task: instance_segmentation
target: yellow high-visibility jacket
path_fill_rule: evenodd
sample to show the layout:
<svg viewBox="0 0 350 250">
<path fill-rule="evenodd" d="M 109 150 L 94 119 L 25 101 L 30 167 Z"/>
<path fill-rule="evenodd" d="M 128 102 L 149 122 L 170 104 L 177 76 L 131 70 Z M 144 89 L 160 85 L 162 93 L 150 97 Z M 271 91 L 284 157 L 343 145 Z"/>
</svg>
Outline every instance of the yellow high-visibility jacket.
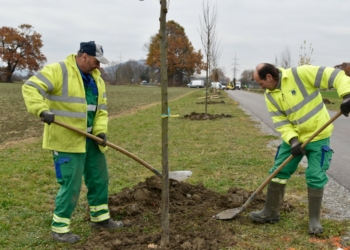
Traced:
<svg viewBox="0 0 350 250">
<path fill-rule="evenodd" d="M 346 76 L 344 71 L 335 68 L 306 65 L 288 69 L 280 68 L 280 82 L 275 90 L 265 90 L 265 99 L 267 107 L 276 129 L 281 135 L 282 139 L 289 144 L 290 139 L 294 137 L 298 138 L 300 142 L 305 142 L 315 132 L 330 119 L 329 114 L 321 96 L 319 89 L 326 89 L 333 88 L 337 89 L 338 94 L 341 98 L 345 95 L 350 93 L 350 77 Z M 311 141 L 321 140 L 330 136 L 334 126 L 331 124 Z"/>
<path fill-rule="evenodd" d="M 88 108 L 85 97 L 85 93 L 83 81 L 75 59 L 75 55 L 71 54 L 63 62 L 55 63 L 46 66 L 38 73 L 28 79 L 22 87 L 22 93 L 28 112 L 39 117 L 42 111 L 49 110 L 55 114 L 55 120 L 72 126 L 85 132 L 91 132 L 94 136 L 103 133 L 107 133 L 108 116 L 107 109 L 107 101 L 105 84 L 103 80 L 100 76 L 100 71 L 96 69 L 91 73 L 96 83 L 98 90 L 98 104 L 96 108 L 96 115 L 94 121 L 93 128 L 87 129 L 87 114 Z M 42 148 L 61 152 L 80 153 L 85 152 L 86 141 L 86 137 L 78 133 L 54 124 L 49 125 L 45 123 Z M 100 151 L 104 152 L 107 147 L 100 147 Z"/>
</svg>

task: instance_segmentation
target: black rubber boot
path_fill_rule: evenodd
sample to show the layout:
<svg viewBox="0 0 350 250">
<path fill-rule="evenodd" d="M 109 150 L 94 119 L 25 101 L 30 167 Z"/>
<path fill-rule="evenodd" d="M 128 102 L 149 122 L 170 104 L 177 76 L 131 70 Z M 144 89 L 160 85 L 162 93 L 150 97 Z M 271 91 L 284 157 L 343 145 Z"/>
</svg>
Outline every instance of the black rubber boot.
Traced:
<svg viewBox="0 0 350 250">
<path fill-rule="evenodd" d="M 279 221 L 280 215 L 279 211 L 281 207 L 283 200 L 285 189 L 286 184 L 281 184 L 274 182 L 270 182 L 268 185 L 268 191 L 267 189 L 266 199 L 264 207 L 261 211 L 257 212 L 254 212 L 250 213 L 249 217 L 254 221 L 260 223 L 275 223 Z"/>
<path fill-rule="evenodd" d="M 317 189 L 309 188 L 308 186 L 308 198 L 309 218 L 309 234 L 315 235 L 317 234 L 321 234 L 323 233 L 323 229 L 321 224 L 320 222 L 321 204 L 322 206 L 323 190 L 325 189 Z"/>
<path fill-rule="evenodd" d="M 74 234 L 70 232 L 66 233 L 57 233 L 52 231 L 52 233 L 53 239 L 60 242 L 73 244 L 78 242 L 80 240 L 80 236 Z"/>
<path fill-rule="evenodd" d="M 103 228 L 104 229 L 116 230 L 114 229 L 122 228 L 124 224 L 123 223 L 122 221 L 114 221 L 111 219 L 107 219 L 107 220 L 99 222 L 92 222 L 91 225 L 94 228 L 99 229 Z"/>
</svg>

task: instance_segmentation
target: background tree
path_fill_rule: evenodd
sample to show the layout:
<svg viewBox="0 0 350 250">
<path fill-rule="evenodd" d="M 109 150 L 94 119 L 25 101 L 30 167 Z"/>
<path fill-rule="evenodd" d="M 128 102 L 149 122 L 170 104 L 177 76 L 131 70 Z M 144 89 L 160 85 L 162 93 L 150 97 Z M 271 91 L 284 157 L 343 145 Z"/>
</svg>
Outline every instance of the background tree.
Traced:
<svg viewBox="0 0 350 250">
<path fill-rule="evenodd" d="M 200 50 L 195 51 L 191 43 L 186 36 L 184 28 L 180 25 L 174 21 L 168 21 L 166 24 L 167 46 L 167 64 L 168 86 L 182 86 L 186 84 L 190 78 L 195 72 L 199 74 L 203 67 L 202 64 L 203 64 L 202 60 L 203 56 Z M 147 56 L 146 64 L 154 68 L 160 68 L 160 34 L 155 34 L 157 35 L 151 37 L 150 42 L 149 48 L 149 52 Z"/>
<path fill-rule="evenodd" d="M 206 58 L 205 70 L 206 72 L 206 87 L 205 110 L 205 115 L 207 115 L 207 102 L 208 98 L 209 78 L 209 72 L 211 72 L 211 68 L 213 63 L 217 66 L 217 61 L 219 57 L 218 53 L 220 53 L 219 47 L 219 43 L 217 41 L 217 34 L 216 30 L 217 18 L 217 8 L 216 4 L 213 4 L 212 9 L 208 1 L 204 2 L 203 0 L 202 10 L 203 8 L 203 19 L 204 20 L 200 19 L 200 35 L 205 54 Z"/>
<path fill-rule="evenodd" d="M 212 78 L 215 82 L 219 82 L 220 78 L 221 77 L 223 73 L 221 69 L 219 68 L 218 63 L 219 65 L 219 60 L 221 56 L 222 50 L 220 47 L 220 41 L 217 41 L 217 37 L 215 33 L 212 42 L 212 65 L 211 63 L 214 75 L 213 73 L 213 78 Z M 216 29 L 215 32 L 216 33 Z"/>
<path fill-rule="evenodd" d="M 213 68 L 209 77 L 210 78 L 214 80 L 212 81 L 219 82 L 227 82 L 227 78 L 223 70 L 224 69 L 222 69 L 218 67 L 213 67 Z"/>
<path fill-rule="evenodd" d="M 313 61 L 312 56 L 313 50 L 311 42 L 307 50 L 307 47 L 306 40 L 303 40 L 305 41 L 301 44 L 299 54 L 299 60 L 298 64 L 299 66 L 304 65 L 311 65 L 314 60 Z"/>
<path fill-rule="evenodd" d="M 333 67 L 339 69 L 344 70 L 346 75 L 349 76 L 350 76 L 350 62 L 342 62 L 344 63 L 335 66 Z"/>
<path fill-rule="evenodd" d="M 4 26 L 0 28 L 0 57 L 2 61 L 6 64 L 6 82 L 11 82 L 11 78 L 15 70 L 20 70 L 27 69 L 31 71 L 35 71 L 39 69 L 46 61 L 46 57 L 41 53 L 41 49 L 43 45 L 41 38 L 41 34 L 34 31 L 32 26 L 28 24 L 22 24 L 16 29 Z"/>
<path fill-rule="evenodd" d="M 143 60 L 136 61 L 134 60 L 130 60 L 123 63 L 119 63 L 112 61 L 107 67 L 103 69 L 107 72 L 107 81 L 112 85 L 137 84 L 139 84 L 143 80 L 149 81 L 153 75 L 149 73 L 149 66 L 145 65 Z"/>
<path fill-rule="evenodd" d="M 240 81 L 242 85 L 242 86 L 247 85 L 249 87 L 256 87 L 260 86 L 254 81 L 254 70 L 252 69 L 250 70 L 244 70 L 241 75 Z"/>
<path fill-rule="evenodd" d="M 280 56 L 275 58 L 275 66 L 283 68 L 288 68 L 292 67 L 292 63 L 290 50 L 288 46 L 287 46 L 284 51 L 281 52 Z"/>
<path fill-rule="evenodd" d="M 350 65 L 349 65 L 345 67 L 344 70 L 346 75 L 349 76 L 350 76 Z"/>
</svg>

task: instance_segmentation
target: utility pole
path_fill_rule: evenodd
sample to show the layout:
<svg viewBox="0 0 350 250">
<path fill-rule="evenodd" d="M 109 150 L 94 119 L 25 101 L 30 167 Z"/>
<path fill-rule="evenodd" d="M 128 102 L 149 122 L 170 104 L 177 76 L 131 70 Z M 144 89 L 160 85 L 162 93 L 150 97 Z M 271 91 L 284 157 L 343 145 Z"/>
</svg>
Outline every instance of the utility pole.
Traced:
<svg viewBox="0 0 350 250">
<path fill-rule="evenodd" d="M 234 58 L 234 62 L 233 66 L 234 64 L 233 71 L 233 79 L 236 79 L 236 75 L 237 71 L 240 71 L 236 68 L 238 67 L 236 66 L 240 64 L 237 64 L 237 60 L 238 60 L 236 56 L 236 53 Z"/>
<path fill-rule="evenodd" d="M 120 65 L 122 62 L 122 58 L 124 57 L 121 56 L 121 52 L 120 55 Z"/>
</svg>

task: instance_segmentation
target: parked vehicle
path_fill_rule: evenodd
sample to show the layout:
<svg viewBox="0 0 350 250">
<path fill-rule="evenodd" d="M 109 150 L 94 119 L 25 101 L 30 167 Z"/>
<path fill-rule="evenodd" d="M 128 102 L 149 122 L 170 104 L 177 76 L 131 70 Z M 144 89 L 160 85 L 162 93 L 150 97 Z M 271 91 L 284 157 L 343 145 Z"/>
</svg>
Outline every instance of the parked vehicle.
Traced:
<svg viewBox="0 0 350 250">
<path fill-rule="evenodd" d="M 235 86 L 235 90 L 236 89 L 240 90 L 242 88 L 241 83 L 242 82 L 236 82 Z"/>
<path fill-rule="evenodd" d="M 219 82 L 212 82 L 211 84 L 211 88 L 216 89 L 222 89 L 222 84 Z"/>
<path fill-rule="evenodd" d="M 187 86 L 190 88 L 204 88 L 204 81 L 202 80 L 192 80 Z"/>
<path fill-rule="evenodd" d="M 227 84 L 225 89 L 228 90 L 234 90 L 234 87 L 232 83 L 231 82 L 227 82 L 229 83 Z"/>
</svg>

